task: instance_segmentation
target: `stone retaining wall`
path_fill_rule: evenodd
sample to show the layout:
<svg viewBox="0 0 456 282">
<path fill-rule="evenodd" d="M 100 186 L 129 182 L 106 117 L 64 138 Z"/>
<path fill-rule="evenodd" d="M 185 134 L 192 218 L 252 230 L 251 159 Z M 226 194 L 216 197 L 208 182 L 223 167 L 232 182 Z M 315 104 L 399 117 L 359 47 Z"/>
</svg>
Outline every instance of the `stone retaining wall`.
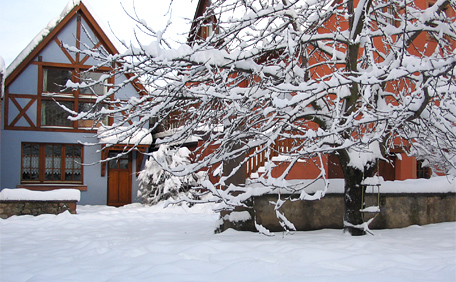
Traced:
<svg viewBox="0 0 456 282">
<path fill-rule="evenodd" d="M 68 211 L 73 214 L 76 214 L 76 201 L 50 201 L 10 200 L 0 200 L 0 218 L 4 219 L 14 215 L 34 215 L 34 216 L 42 214 L 58 214 L 63 212 Z"/>
<path fill-rule="evenodd" d="M 412 225 L 421 225 L 434 223 L 456 221 L 456 193 L 427 194 L 421 193 L 419 194 L 381 194 L 380 199 L 380 211 L 370 225 L 370 229 L 400 228 Z M 344 210 L 343 194 L 327 194 L 323 199 L 315 201 L 298 201 L 292 202 L 288 201 L 281 207 L 280 211 L 284 213 L 288 220 L 294 224 L 297 230 L 303 231 L 330 228 L 342 229 Z M 252 209 L 250 210 L 251 218 L 271 231 L 283 231 L 276 216 L 274 209 L 274 205 L 269 204 L 272 201 L 277 201 L 277 195 L 266 195 L 253 199 Z M 367 206 L 376 206 L 378 202 L 377 194 L 367 194 L 365 200 Z M 248 226 L 245 230 L 251 230 L 253 223 L 249 224 L 245 221 L 244 226 Z M 365 215 L 365 222 L 374 215 L 367 213 Z M 232 229 L 236 226 L 230 226 Z"/>
</svg>

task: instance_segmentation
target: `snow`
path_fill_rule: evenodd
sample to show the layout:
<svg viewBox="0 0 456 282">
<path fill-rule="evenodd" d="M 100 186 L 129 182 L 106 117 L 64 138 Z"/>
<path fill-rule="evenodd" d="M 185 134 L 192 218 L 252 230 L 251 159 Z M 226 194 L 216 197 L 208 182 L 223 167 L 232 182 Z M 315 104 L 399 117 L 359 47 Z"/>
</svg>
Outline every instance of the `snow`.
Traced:
<svg viewBox="0 0 456 282">
<path fill-rule="evenodd" d="M 381 211 L 379 206 L 371 206 L 360 210 L 360 212 L 369 213 L 379 213 Z"/>
<path fill-rule="evenodd" d="M 105 144 L 131 144 L 148 145 L 152 144 L 153 139 L 151 134 L 148 129 L 144 128 L 138 129 L 134 132 L 132 131 L 136 129 L 130 129 L 127 127 L 118 127 L 114 128 L 105 126 L 98 128 L 97 133 L 98 138 L 100 143 Z"/>
<path fill-rule="evenodd" d="M 363 151 L 355 149 L 349 148 L 348 151 L 350 157 L 350 161 L 348 165 L 357 168 L 362 171 L 363 171 L 366 164 L 373 162 L 378 159 L 382 159 L 382 156 L 379 143 L 378 141 L 373 141 L 375 142 L 370 143 L 367 149 L 363 150 Z M 344 140 L 347 142 L 350 140 Z"/>
<path fill-rule="evenodd" d="M 5 63 L 3 57 L 0 56 L 0 74 L 4 74 L 5 72 Z"/>
<path fill-rule="evenodd" d="M 248 211 L 234 211 L 230 213 L 226 215 L 225 215 L 224 219 L 226 219 L 231 222 L 243 222 L 247 221 L 251 219 L 251 217 Z"/>
<path fill-rule="evenodd" d="M 456 193 L 456 179 L 452 177 L 442 176 L 437 177 L 433 177 L 429 179 L 409 179 L 401 181 L 388 181 L 380 182 L 380 192 L 383 193 Z M 367 192 L 377 193 L 377 187 L 368 187 Z"/>
<path fill-rule="evenodd" d="M 456 281 L 456 222 L 387 230 L 373 230 L 374 236 L 352 237 L 339 230 L 323 230 L 307 232 L 277 233 L 271 237 L 252 232 L 239 232 L 230 229 L 220 234 L 213 234 L 218 215 L 211 213 L 211 206 L 195 206 L 191 209 L 173 206 L 163 210 L 161 206 L 147 207 L 137 204 L 119 208 L 100 206 L 78 206 L 78 214 L 74 215 L 67 212 L 57 215 L 15 216 L 0 221 L 1 238 L 0 243 L 0 280 L 4 282 L 39 281 L 402 281 Z"/>
<path fill-rule="evenodd" d="M 26 189 L 21 188 L 13 189 L 5 188 L 0 191 L 0 200 L 28 201 L 53 201 L 57 200 L 66 201 L 80 201 L 80 191 L 76 189 L 57 189 L 49 191 L 34 191 Z"/>
<path fill-rule="evenodd" d="M 144 168 L 139 174 L 137 179 L 139 182 L 139 189 L 137 195 L 142 203 L 155 204 L 160 201 L 167 199 L 171 201 L 176 200 L 180 197 L 191 199 L 195 197 L 193 193 L 184 187 L 194 187 L 199 186 L 200 181 L 206 178 L 206 173 L 202 171 L 197 173 L 186 173 L 185 167 L 191 163 L 190 156 L 191 152 L 187 147 L 171 148 L 165 145 L 160 145 L 158 150 L 151 153 L 145 163 Z"/>
<path fill-rule="evenodd" d="M 123 47 L 118 41 L 116 37 L 111 30 L 105 23 L 97 14 L 97 12 L 93 9 L 88 1 L 80 0 L 70 0 L 59 16 L 49 21 L 46 27 L 43 28 L 32 40 L 21 52 L 11 63 L 6 70 L 6 76 L 9 76 L 29 54 L 33 51 L 50 32 L 60 23 L 71 10 L 82 2 L 83 3 L 102 30 L 106 35 L 114 46 L 118 49 L 123 49 Z"/>
<path fill-rule="evenodd" d="M 3 57 L 0 56 L 0 98 L 3 98 L 4 90 L 4 84 L 6 76 L 5 74 L 6 70 L 5 67 L 5 63 Z"/>
<path fill-rule="evenodd" d="M 446 176 L 438 176 L 427 179 L 409 179 L 401 181 L 400 180 L 392 181 L 384 181 L 382 177 L 368 179 L 363 183 L 380 184 L 380 193 L 389 193 L 393 194 L 410 193 L 456 193 L 456 180 L 454 177 Z M 323 191 L 324 185 L 323 180 L 318 180 L 311 184 L 313 180 L 288 180 L 290 185 L 302 184 L 303 185 L 310 185 L 304 190 L 308 193 L 314 193 L 318 191 Z M 326 194 L 337 194 L 344 193 L 344 179 L 328 179 L 326 180 L 329 184 Z M 366 189 L 366 193 L 377 193 L 377 186 L 368 186 Z M 253 183 L 248 185 L 254 189 L 258 189 L 263 186 L 257 183 Z M 277 189 L 276 192 L 286 193 L 286 191 Z"/>
</svg>

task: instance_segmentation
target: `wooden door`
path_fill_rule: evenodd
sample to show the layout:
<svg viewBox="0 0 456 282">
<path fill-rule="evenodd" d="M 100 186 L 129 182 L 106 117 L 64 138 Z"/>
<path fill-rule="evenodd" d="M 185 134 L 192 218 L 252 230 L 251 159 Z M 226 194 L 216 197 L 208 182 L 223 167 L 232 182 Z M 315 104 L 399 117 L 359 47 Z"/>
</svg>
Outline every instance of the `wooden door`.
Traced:
<svg viewBox="0 0 456 282">
<path fill-rule="evenodd" d="M 131 160 L 131 153 L 121 157 L 117 159 L 112 160 L 108 162 L 108 187 L 107 204 L 113 206 L 121 206 L 132 203 L 131 202 L 132 179 L 131 176 L 132 172 L 131 167 L 132 167 Z M 109 158 L 117 156 L 118 152 L 109 152 Z"/>
</svg>

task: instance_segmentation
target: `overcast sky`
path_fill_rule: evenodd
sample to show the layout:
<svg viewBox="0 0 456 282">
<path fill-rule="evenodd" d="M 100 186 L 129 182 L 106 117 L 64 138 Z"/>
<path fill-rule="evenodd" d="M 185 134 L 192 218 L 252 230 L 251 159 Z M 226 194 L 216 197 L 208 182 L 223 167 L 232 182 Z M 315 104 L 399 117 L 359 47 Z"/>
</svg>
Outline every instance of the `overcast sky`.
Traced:
<svg viewBox="0 0 456 282">
<path fill-rule="evenodd" d="M 185 24 L 184 17 L 189 18 L 193 18 L 198 0 L 173 0 L 172 11 L 172 15 L 167 14 L 170 0 L 83 0 L 91 9 L 94 13 L 96 18 L 102 21 L 101 25 L 107 29 L 111 28 L 118 37 L 128 42 L 135 39 L 133 31 L 135 24 L 126 14 L 122 9 L 121 2 L 128 12 L 133 13 L 133 3 L 140 18 L 146 21 L 148 25 L 159 30 L 163 29 L 170 18 L 173 24 L 168 37 L 175 37 L 180 34 L 180 40 L 186 39 L 183 34 L 187 34 L 190 27 Z M 30 42 L 49 22 L 60 15 L 70 0 L 0 0 L 0 56 L 3 58 L 7 67 L 15 58 Z M 141 41 L 147 43 L 148 39 L 141 36 Z"/>
</svg>

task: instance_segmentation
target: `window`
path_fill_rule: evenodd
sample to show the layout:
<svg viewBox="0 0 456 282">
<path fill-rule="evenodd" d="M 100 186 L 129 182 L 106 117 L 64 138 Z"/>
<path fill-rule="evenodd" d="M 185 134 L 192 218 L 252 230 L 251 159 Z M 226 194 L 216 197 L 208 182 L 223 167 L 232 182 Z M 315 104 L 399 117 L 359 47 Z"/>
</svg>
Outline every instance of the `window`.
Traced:
<svg viewBox="0 0 456 282">
<path fill-rule="evenodd" d="M 66 90 L 65 86 L 68 80 L 72 80 L 72 71 L 68 69 L 56 68 L 43 68 L 43 92 L 54 93 L 60 93 L 66 91 L 72 91 L 70 90 Z"/>
<path fill-rule="evenodd" d="M 80 94 L 93 95 L 103 95 L 107 93 L 107 88 L 105 85 L 101 84 L 97 84 L 92 86 L 81 89 L 80 90 Z M 92 72 L 84 72 L 80 74 L 80 81 L 85 83 L 88 85 L 95 82 L 99 81 L 99 80 L 103 74 L 102 73 Z"/>
<path fill-rule="evenodd" d="M 96 104 L 91 101 L 89 102 L 79 102 L 78 107 L 78 112 L 97 112 L 101 110 L 103 108 L 107 108 L 107 105 L 100 105 L 102 104 L 94 105 Z M 100 121 L 88 120 L 78 120 L 77 125 L 78 123 L 78 128 L 91 128 L 94 126 L 94 122 L 95 122 L 95 126 L 100 123 Z M 104 116 L 106 117 L 101 121 L 104 125 L 108 125 L 109 119 L 108 121 L 108 116 Z"/>
<path fill-rule="evenodd" d="M 431 177 L 431 173 L 432 173 L 430 168 L 428 167 L 423 167 L 423 161 L 418 161 L 417 159 L 416 166 L 416 178 L 424 178 L 428 179 Z"/>
<path fill-rule="evenodd" d="M 450 17 L 449 8 L 448 10 L 449 3 L 440 13 L 442 16 L 442 12 L 446 17 Z M 432 40 L 435 41 L 436 39 L 432 34 L 428 32 L 426 36 L 427 41 L 428 40 Z M 432 7 L 435 3 L 437 1 L 431 0 L 433 1 L 428 1 L 427 5 L 427 9 L 428 8 Z M 450 39 L 446 36 L 445 37 L 446 39 Z"/>
<path fill-rule="evenodd" d="M 60 106 L 63 106 L 70 110 L 77 112 L 85 111 L 92 112 L 99 110 L 106 105 L 98 105 L 94 107 L 97 96 L 107 94 L 106 80 L 104 84 L 93 84 L 102 78 L 103 73 L 97 72 L 91 72 L 80 70 L 75 70 L 68 68 L 43 67 L 42 71 L 43 75 L 42 97 L 41 108 L 41 127 L 85 129 L 89 129 L 98 126 L 102 123 L 107 125 L 109 121 L 107 117 L 103 120 L 94 122 L 93 120 L 81 120 L 77 122 L 73 122 L 68 119 L 69 113 Z M 82 86 L 88 86 L 74 91 L 66 86 L 68 80 L 79 81 Z"/>
<path fill-rule="evenodd" d="M 123 155 L 115 159 L 110 160 L 108 164 L 109 169 L 128 169 L 129 167 L 129 156 L 127 155 Z M 118 152 L 109 152 L 108 158 L 114 158 L 118 156 Z"/>
<path fill-rule="evenodd" d="M 39 162 L 40 152 L 39 145 L 35 144 L 22 144 L 22 175 L 21 180 L 39 180 Z"/>
<path fill-rule="evenodd" d="M 72 121 L 68 120 L 69 113 L 62 108 L 53 100 L 43 100 L 41 107 L 41 125 L 46 126 L 55 126 L 72 127 Z M 59 101 L 59 103 L 69 109 L 73 109 L 73 102 Z"/>
<path fill-rule="evenodd" d="M 385 9 L 385 20 L 388 24 L 393 25 L 395 25 L 395 10 L 393 6 L 393 4 L 388 4 Z"/>
<path fill-rule="evenodd" d="M 53 144 L 31 143 L 22 143 L 22 152 L 21 183 L 82 183 L 82 169 L 81 165 L 82 161 L 82 146 L 77 144 Z"/>
</svg>

